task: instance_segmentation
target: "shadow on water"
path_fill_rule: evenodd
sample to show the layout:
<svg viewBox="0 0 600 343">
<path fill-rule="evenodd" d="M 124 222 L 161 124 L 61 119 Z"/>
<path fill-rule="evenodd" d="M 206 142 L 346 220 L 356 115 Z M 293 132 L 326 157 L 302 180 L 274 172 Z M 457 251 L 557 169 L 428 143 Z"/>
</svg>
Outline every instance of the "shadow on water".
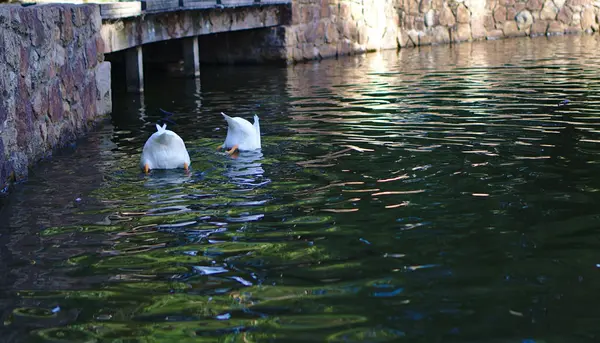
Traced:
<svg viewBox="0 0 600 343">
<path fill-rule="evenodd" d="M 70 151 L 59 154 L 35 169 L 27 183 L 19 185 L 0 214 L 0 311 L 4 322 L 0 335 L 5 342 L 189 342 L 212 341 L 243 342 L 442 342 L 595 342 L 598 338 L 595 297 L 599 285 L 596 229 L 600 221 L 598 168 L 600 67 L 599 42 L 596 36 L 570 36 L 417 48 L 279 68 L 252 66 L 203 68 L 201 81 L 150 74 L 143 96 L 115 92 L 113 120 Z M 163 122 L 185 139 L 192 161 L 191 171 L 154 171 L 145 176 L 139 169 L 139 155 L 156 122 Z M 241 153 L 235 160 L 215 148 L 223 142 L 227 127 L 219 112 L 250 119 L 256 113 L 261 119 L 263 150 Z"/>
</svg>

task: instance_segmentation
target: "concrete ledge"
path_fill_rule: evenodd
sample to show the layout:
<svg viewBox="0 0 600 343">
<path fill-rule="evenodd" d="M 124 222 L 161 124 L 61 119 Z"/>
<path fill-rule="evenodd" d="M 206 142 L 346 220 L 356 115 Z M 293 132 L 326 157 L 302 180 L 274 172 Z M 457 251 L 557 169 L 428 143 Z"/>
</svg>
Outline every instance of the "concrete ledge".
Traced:
<svg viewBox="0 0 600 343">
<path fill-rule="evenodd" d="M 145 44 L 174 39 L 217 33 L 270 27 L 288 24 L 287 20 L 288 6 L 254 6 L 252 7 L 245 7 L 217 9 L 175 11 L 164 13 L 151 13 L 122 20 L 104 21 L 102 27 L 102 35 L 104 42 L 104 52 L 109 53 L 124 50 Z"/>
<path fill-rule="evenodd" d="M 148 13 L 156 14 L 177 11 L 200 10 L 220 9 L 246 7 L 254 7 L 266 5 L 282 5 L 291 4 L 292 0 L 144 0 L 140 1 L 114 2 L 104 3 L 106 2 L 96 2 L 100 5 L 102 19 L 108 20 L 141 16 Z M 65 1 L 80 2 L 83 0 L 62 0 Z"/>
<path fill-rule="evenodd" d="M 138 1 L 132 1 L 130 2 L 124 2 L 102 3 L 100 5 L 100 11 L 102 19 L 112 19 L 139 16 L 142 14 L 142 3 Z"/>
</svg>

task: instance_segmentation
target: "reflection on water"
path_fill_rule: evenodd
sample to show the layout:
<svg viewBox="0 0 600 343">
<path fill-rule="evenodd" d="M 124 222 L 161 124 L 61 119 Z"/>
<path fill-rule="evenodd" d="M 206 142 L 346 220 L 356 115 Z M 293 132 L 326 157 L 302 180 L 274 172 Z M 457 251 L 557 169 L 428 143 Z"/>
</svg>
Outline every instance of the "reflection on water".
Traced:
<svg viewBox="0 0 600 343">
<path fill-rule="evenodd" d="M 42 164 L 1 210 L 0 257 L 0 308 L 4 322 L 0 335 L 7 342 L 198 342 L 203 341 L 260 342 L 398 342 L 597 342 L 595 295 L 599 286 L 596 229 L 600 221 L 598 165 L 600 134 L 600 43 L 597 36 L 570 36 L 418 48 L 289 67 L 226 67 L 203 70 L 202 87 L 191 79 L 151 79 L 144 97 L 116 94 L 113 121 L 91 135 L 88 140 Z M 168 126 L 185 139 L 193 162 L 191 171 L 156 171 L 144 176 L 139 169 L 139 154 L 156 121 L 168 120 Z M 236 160 L 215 149 L 223 140 L 227 130 L 220 111 L 248 118 L 257 113 L 263 129 L 263 151 L 242 152 Z M 160 108 L 175 113 L 167 118 Z"/>
</svg>

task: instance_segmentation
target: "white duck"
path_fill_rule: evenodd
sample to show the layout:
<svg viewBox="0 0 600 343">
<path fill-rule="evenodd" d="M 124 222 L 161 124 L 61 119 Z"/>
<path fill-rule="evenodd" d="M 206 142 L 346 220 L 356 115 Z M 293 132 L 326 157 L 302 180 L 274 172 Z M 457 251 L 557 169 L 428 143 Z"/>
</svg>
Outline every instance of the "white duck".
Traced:
<svg viewBox="0 0 600 343">
<path fill-rule="evenodd" d="M 190 158 L 184 142 L 181 137 L 171 130 L 167 130 L 164 123 L 162 127 L 156 124 L 157 132 L 153 133 L 148 139 L 145 144 L 142 151 L 140 165 L 146 174 L 152 169 L 174 169 L 181 168 L 188 170 L 190 163 Z"/>
<path fill-rule="evenodd" d="M 254 124 L 252 124 L 248 121 L 239 117 L 231 117 L 222 112 L 221 113 L 228 124 L 227 136 L 223 145 L 218 147 L 228 149 L 227 153 L 232 154 L 237 151 L 247 151 L 261 149 L 261 143 L 259 119 L 257 115 L 254 115 Z"/>
</svg>

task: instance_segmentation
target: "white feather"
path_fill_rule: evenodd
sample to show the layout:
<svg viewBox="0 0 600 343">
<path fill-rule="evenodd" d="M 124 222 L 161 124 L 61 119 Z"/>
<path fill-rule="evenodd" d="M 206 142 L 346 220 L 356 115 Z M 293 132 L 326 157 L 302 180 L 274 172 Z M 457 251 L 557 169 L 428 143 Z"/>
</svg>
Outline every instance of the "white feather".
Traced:
<svg viewBox="0 0 600 343">
<path fill-rule="evenodd" d="M 191 164 L 189 155 L 184 142 L 179 135 L 172 131 L 166 129 L 166 123 L 162 127 L 156 124 L 157 132 L 153 133 L 148 139 L 145 144 L 141 156 L 140 165 L 142 170 L 147 163 L 150 169 L 169 169 L 184 168 L 184 164 L 190 165 Z"/>
<path fill-rule="evenodd" d="M 222 112 L 221 113 L 229 125 L 226 138 L 223 147 L 229 149 L 238 144 L 238 150 L 243 151 L 247 151 L 261 149 L 260 125 L 258 116 L 254 114 L 254 125 L 245 119 L 238 117 L 231 117 Z"/>
</svg>

